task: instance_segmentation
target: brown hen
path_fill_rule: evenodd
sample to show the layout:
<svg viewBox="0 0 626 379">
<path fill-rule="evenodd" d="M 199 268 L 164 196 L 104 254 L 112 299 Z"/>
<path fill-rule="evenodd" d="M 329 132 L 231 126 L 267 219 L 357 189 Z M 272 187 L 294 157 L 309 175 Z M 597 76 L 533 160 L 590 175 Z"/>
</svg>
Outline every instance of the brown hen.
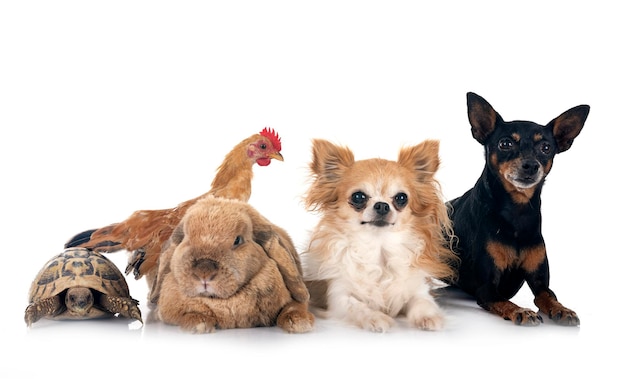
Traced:
<svg viewBox="0 0 626 379">
<path fill-rule="evenodd" d="M 260 133 L 252 135 L 239 143 L 227 154 L 218 169 L 208 192 L 202 195 L 179 204 L 175 208 L 155 210 L 139 210 L 134 212 L 126 220 L 103 227 L 82 232 L 74 236 L 66 243 L 64 247 L 84 247 L 95 251 L 108 253 L 124 250 L 131 252 L 125 274 L 133 272 L 136 280 L 145 275 L 151 287 L 160 253 L 164 245 L 184 215 L 188 208 L 201 198 L 208 195 L 239 200 L 247 202 L 251 195 L 254 163 L 263 166 L 269 165 L 272 159 L 283 161 L 280 136 L 272 129 L 264 128 Z"/>
</svg>

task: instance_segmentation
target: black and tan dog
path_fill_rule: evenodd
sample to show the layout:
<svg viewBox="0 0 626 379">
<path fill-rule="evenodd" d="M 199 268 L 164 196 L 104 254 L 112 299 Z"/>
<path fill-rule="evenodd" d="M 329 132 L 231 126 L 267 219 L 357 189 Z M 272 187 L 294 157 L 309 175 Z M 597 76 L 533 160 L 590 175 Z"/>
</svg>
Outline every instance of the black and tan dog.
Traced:
<svg viewBox="0 0 626 379">
<path fill-rule="evenodd" d="M 473 137 L 484 146 L 486 162 L 483 172 L 474 187 L 448 204 L 455 235 L 452 246 L 461 259 L 458 269 L 458 277 L 454 285 L 476 298 L 478 304 L 488 311 L 520 325 L 537 325 L 543 321 L 539 313 L 519 306 L 510 301 L 526 281 L 534 296 L 534 302 L 538 309 L 560 325 L 577 326 L 580 322 L 577 314 L 560 303 L 549 286 L 550 279 L 548 261 L 541 226 L 540 195 L 546 176 L 552 168 L 554 156 L 569 149 L 583 127 L 590 109 L 588 105 L 580 105 L 565 112 L 544 126 L 530 121 L 517 121 L 505 122 L 487 101 L 474 93 L 467 93 L 468 116 Z"/>
</svg>

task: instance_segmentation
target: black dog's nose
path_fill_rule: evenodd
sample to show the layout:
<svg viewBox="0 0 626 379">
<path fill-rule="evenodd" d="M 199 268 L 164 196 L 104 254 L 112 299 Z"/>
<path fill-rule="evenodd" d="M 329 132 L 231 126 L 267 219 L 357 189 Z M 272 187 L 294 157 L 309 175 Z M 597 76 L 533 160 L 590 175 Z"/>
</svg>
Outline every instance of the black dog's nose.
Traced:
<svg viewBox="0 0 626 379">
<path fill-rule="evenodd" d="M 390 209 L 389 204 L 382 202 L 378 202 L 374 204 L 374 209 L 377 213 L 378 214 L 382 216 L 386 215 L 389 211 Z"/>
<path fill-rule="evenodd" d="M 535 160 L 524 160 L 522 163 L 522 168 L 527 175 L 532 175 L 536 174 L 540 166 L 540 164 Z"/>
</svg>

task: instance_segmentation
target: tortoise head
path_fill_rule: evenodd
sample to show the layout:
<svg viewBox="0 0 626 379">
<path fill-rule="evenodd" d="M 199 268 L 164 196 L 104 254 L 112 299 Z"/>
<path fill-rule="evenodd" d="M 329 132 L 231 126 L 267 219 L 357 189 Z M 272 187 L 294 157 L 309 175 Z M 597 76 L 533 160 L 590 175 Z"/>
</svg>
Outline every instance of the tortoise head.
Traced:
<svg viewBox="0 0 626 379">
<path fill-rule="evenodd" d="M 89 313 L 94 304 L 94 297 L 91 289 L 84 287 L 74 287 L 68 289 L 65 298 L 65 304 L 69 313 L 73 316 L 80 318 L 86 317 Z"/>
</svg>

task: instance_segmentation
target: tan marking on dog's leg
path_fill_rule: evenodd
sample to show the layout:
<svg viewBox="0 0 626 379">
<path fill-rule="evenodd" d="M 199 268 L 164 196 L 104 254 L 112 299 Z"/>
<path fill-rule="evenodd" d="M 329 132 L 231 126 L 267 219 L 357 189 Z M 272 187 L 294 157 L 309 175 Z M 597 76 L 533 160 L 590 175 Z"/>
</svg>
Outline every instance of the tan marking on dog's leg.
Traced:
<svg viewBox="0 0 626 379">
<path fill-rule="evenodd" d="M 579 326 L 580 321 L 577 315 L 574 311 L 563 306 L 554 295 L 546 291 L 540 293 L 536 296 L 534 301 L 540 311 L 546 314 L 555 322 L 560 325 L 569 326 Z"/>
<path fill-rule="evenodd" d="M 486 249 L 490 256 L 492 257 L 497 268 L 501 271 L 512 265 L 516 261 L 517 257 L 514 249 L 510 247 L 500 243 L 491 241 L 487 243 Z"/>
<path fill-rule="evenodd" d="M 544 262 L 546 258 L 546 252 L 545 245 L 542 244 L 537 246 L 530 248 L 522 250 L 520 256 L 521 261 L 521 265 L 524 270 L 529 273 L 536 271 L 540 264 Z"/>
</svg>

